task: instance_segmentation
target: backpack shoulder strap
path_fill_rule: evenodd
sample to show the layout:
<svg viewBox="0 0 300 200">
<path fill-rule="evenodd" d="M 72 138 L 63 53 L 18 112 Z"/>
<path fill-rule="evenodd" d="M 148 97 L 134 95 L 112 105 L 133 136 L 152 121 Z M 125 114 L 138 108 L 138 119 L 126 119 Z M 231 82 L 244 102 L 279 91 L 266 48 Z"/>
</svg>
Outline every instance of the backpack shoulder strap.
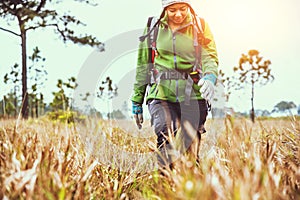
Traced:
<svg viewBox="0 0 300 200">
<path fill-rule="evenodd" d="M 149 16 L 147 25 L 148 29 L 148 32 L 151 31 L 148 37 L 149 55 L 149 63 L 153 63 L 154 61 L 155 54 L 157 53 L 156 50 L 156 43 L 158 32 L 159 26 L 157 24 L 158 18 L 156 17 L 150 17 Z M 154 29 L 153 30 L 153 31 L 150 30 Z M 157 27 L 154 27 L 155 26 Z"/>
<path fill-rule="evenodd" d="M 205 22 L 204 18 L 199 17 L 201 26 L 203 33 L 205 30 Z"/>
<path fill-rule="evenodd" d="M 204 46 L 208 45 L 211 41 L 210 39 L 206 38 L 204 34 L 206 26 L 205 28 L 205 20 L 202 18 L 197 16 L 196 19 L 197 25 L 199 32 L 199 37 L 198 35 L 199 43 L 203 46 Z M 201 24 L 201 26 L 198 25 Z"/>
<path fill-rule="evenodd" d="M 146 34 L 139 37 L 139 39 L 141 42 L 145 42 L 144 41 L 147 37 L 148 39 L 151 33 L 152 35 L 152 33 L 154 29 L 154 25 L 155 27 L 158 23 L 158 19 L 157 21 L 156 17 L 150 17 L 148 18 L 147 27 L 147 32 Z"/>
<path fill-rule="evenodd" d="M 147 24 L 148 30 L 147 30 L 148 32 L 151 28 L 151 24 L 152 20 L 154 17 L 152 16 L 148 18 Z"/>
<path fill-rule="evenodd" d="M 193 84 L 196 83 L 197 85 L 198 81 L 202 78 L 202 62 L 201 58 L 202 50 L 202 43 L 201 41 L 204 36 L 205 24 L 204 19 L 199 17 L 195 14 L 194 15 L 193 25 L 194 31 L 194 40 L 195 56 L 195 60 L 193 68 L 193 71 L 188 74 L 190 75 L 188 78 L 185 89 L 185 104 L 190 104 L 191 92 L 192 92 Z"/>
<path fill-rule="evenodd" d="M 154 29 L 150 34 L 148 38 L 150 39 L 148 41 L 150 46 L 152 46 L 153 42 L 156 42 L 158 31 L 158 26 L 156 27 L 154 27 L 156 24 L 158 20 L 158 18 L 154 16 L 151 17 L 150 18 L 149 16 L 147 25 L 148 29 L 148 33 L 153 27 Z"/>
<path fill-rule="evenodd" d="M 157 55 L 156 45 L 156 41 L 158 33 L 159 26 L 158 25 L 158 18 L 153 16 L 148 18 L 147 27 L 147 32 L 149 32 L 145 35 L 141 37 L 143 37 L 143 39 L 147 38 L 148 46 L 148 67 L 147 80 L 148 84 L 151 84 L 153 81 L 153 74 L 152 74 L 154 70 L 154 60 L 156 53 Z"/>
<path fill-rule="evenodd" d="M 199 32 L 202 34 L 204 34 L 205 28 L 205 22 L 204 18 L 198 17 L 200 16 L 195 16 L 196 20 L 196 24 Z"/>
</svg>

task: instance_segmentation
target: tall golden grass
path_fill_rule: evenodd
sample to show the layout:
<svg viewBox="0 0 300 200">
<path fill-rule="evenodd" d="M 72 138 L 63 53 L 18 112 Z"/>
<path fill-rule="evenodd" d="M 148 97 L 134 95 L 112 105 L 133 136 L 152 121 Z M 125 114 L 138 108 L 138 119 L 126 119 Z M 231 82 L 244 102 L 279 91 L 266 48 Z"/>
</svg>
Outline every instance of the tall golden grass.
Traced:
<svg viewBox="0 0 300 200">
<path fill-rule="evenodd" d="M 127 130 L 122 129 L 116 124 L 99 121 L 75 126 L 51 121 L 45 118 L 24 121 L 20 120 L 0 120 L 0 199 L 158 199 L 230 199 L 235 200 L 246 199 L 300 199 L 300 123 L 298 118 L 292 118 L 259 120 L 254 124 L 245 119 L 210 120 L 207 125 L 208 132 L 204 135 L 201 145 L 201 162 L 197 164 L 187 157 L 182 157 L 176 163 L 174 170 L 168 170 L 162 175 L 156 170 L 138 170 L 137 165 L 131 165 L 132 169 L 122 171 L 116 167 L 101 163 L 97 157 L 89 152 L 82 138 L 82 132 L 92 134 L 104 134 L 114 144 L 122 146 L 128 151 L 142 153 L 155 151 L 155 137 L 147 137 L 143 139 L 128 137 L 130 131 L 136 129 L 133 127 Z M 150 130 L 146 129 L 138 134 L 148 134 Z M 122 162 L 120 156 L 118 162 Z M 107 147 L 107 151 L 112 150 Z"/>
</svg>

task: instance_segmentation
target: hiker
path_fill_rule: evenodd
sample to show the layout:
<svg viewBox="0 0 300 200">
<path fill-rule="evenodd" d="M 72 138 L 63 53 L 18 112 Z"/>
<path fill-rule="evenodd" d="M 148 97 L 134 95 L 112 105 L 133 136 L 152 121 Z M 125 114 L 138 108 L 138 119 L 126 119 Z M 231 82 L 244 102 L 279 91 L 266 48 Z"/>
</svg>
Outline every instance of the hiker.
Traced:
<svg viewBox="0 0 300 200">
<path fill-rule="evenodd" d="M 170 166 L 174 160 L 174 154 L 177 159 L 178 157 L 170 140 L 174 136 L 178 137 L 181 142 L 180 153 L 190 152 L 198 160 L 199 151 L 199 146 L 201 138 L 201 134 L 206 132 L 204 126 L 208 112 L 208 107 L 214 95 L 214 87 L 217 77 L 218 60 L 215 43 L 209 27 L 205 20 L 196 15 L 191 5 L 190 0 L 162 0 L 162 4 L 163 10 L 160 17 L 149 18 L 144 34 L 140 39 L 136 72 L 136 77 L 133 94 L 131 98 L 132 104 L 132 111 L 138 128 L 142 129 L 143 117 L 143 109 L 142 105 L 145 99 L 151 118 L 151 123 L 157 136 L 158 160 L 160 166 Z"/>
</svg>

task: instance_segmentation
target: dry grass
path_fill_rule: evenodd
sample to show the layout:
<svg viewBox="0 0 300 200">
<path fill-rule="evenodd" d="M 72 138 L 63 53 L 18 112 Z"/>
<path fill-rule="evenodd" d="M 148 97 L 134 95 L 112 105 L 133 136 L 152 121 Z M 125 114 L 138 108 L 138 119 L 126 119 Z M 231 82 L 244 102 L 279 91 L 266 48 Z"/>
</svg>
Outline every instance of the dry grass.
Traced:
<svg viewBox="0 0 300 200">
<path fill-rule="evenodd" d="M 201 162 L 198 166 L 187 157 L 183 157 L 177 162 L 173 171 L 167 170 L 163 177 L 156 170 L 152 171 L 138 166 L 156 166 L 151 162 L 143 162 L 151 157 L 143 157 L 139 160 L 133 159 L 134 155 L 145 156 L 155 150 L 155 137 L 151 136 L 147 128 L 142 132 L 137 132 L 128 122 L 124 129 L 117 123 L 107 123 L 103 121 L 92 122 L 75 126 L 52 122 L 46 119 L 22 121 L 18 120 L 0 120 L 0 199 L 144 199 L 265 199 L 300 199 L 300 119 L 290 118 L 288 119 L 274 119 L 257 121 L 254 125 L 244 119 L 231 119 L 210 121 L 207 126 L 208 131 L 202 141 Z M 99 162 L 115 158 L 114 162 L 107 163 Z M 144 138 L 133 137 L 137 134 L 148 135 Z M 118 155 L 123 151 L 130 153 L 125 155 Z M 123 172 L 116 164 L 123 167 Z M 103 140 L 110 141 L 109 145 Z"/>
</svg>

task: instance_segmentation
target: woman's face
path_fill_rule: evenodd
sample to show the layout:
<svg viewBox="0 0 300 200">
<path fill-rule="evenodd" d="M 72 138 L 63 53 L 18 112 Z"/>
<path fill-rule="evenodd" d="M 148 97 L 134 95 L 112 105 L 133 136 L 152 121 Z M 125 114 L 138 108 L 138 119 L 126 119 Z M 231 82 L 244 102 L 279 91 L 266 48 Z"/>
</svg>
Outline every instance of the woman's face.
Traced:
<svg viewBox="0 0 300 200">
<path fill-rule="evenodd" d="M 166 8 L 167 13 L 169 21 L 170 22 L 175 24 L 178 25 L 184 22 L 185 19 L 188 13 L 189 9 L 188 5 L 184 3 L 178 3 L 171 5 Z"/>
</svg>

